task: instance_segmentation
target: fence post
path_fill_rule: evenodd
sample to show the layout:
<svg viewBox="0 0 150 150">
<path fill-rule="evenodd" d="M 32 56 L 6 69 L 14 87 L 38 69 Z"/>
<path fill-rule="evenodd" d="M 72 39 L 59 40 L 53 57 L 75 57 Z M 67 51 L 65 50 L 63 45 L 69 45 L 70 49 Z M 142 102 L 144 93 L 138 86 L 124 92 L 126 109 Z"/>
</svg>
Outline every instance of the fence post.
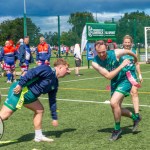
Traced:
<svg viewBox="0 0 150 150">
<path fill-rule="evenodd" d="M 58 14 L 58 49 L 59 51 L 58 56 L 60 59 L 60 16 Z"/>
</svg>

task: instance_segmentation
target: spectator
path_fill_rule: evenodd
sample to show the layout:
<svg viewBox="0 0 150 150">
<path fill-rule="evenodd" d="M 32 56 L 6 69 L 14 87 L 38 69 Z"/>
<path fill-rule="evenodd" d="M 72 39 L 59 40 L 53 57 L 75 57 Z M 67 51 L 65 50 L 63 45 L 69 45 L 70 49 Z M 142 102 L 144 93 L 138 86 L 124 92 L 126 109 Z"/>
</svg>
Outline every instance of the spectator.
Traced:
<svg viewBox="0 0 150 150">
<path fill-rule="evenodd" d="M 116 42 L 115 44 L 114 42 L 113 44 L 112 39 L 108 39 L 107 42 L 106 46 L 107 44 L 107 50 L 113 50 L 117 48 Z"/>
<path fill-rule="evenodd" d="M 50 64 L 51 50 L 50 45 L 45 42 L 45 38 L 44 37 L 40 37 L 40 43 L 37 47 L 36 52 L 36 64 L 39 65 L 45 65 L 43 64 L 47 65 L 51 65 Z"/>
<path fill-rule="evenodd" d="M 79 71 L 81 66 L 81 62 L 82 58 L 81 59 L 80 45 L 79 44 L 75 44 L 74 52 L 75 64 L 76 68 L 75 69 L 75 74 L 76 76 L 80 76 L 82 74 L 79 74 Z"/>
<path fill-rule="evenodd" d="M 7 83 L 11 83 L 13 79 L 13 73 L 15 70 L 15 58 L 17 58 L 17 53 L 14 46 L 13 41 L 7 41 L 6 40 L 5 45 L 2 50 L 1 55 L 0 61 L 4 61 L 3 68 L 6 72 L 7 78 Z"/>
<path fill-rule="evenodd" d="M 19 50 L 19 54 L 18 58 L 20 62 L 19 64 L 21 68 L 22 74 L 21 76 L 24 76 L 28 70 L 29 68 L 29 64 L 33 62 L 34 62 L 31 52 L 29 42 L 29 36 L 25 36 L 27 37 L 24 37 L 24 42 L 21 46 L 20 44 Z"/>
</svg>

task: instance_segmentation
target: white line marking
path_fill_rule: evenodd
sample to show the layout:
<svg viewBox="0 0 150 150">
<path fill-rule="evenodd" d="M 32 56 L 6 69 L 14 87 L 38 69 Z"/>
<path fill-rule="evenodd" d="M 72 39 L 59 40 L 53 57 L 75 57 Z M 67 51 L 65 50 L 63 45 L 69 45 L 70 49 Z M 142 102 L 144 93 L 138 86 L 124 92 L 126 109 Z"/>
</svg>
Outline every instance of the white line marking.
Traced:
<svg viewBox="0 0 150 150">
<path fill-rule="evenodd" d="M 76 82 L 80 81 L 89 80 L 100 78 L 105 78 L 103 77 L 94 77 L 92 78 L 87 78 L 74 80 L 62 81 L 58 82 L 60 83 L 71 82 Z M 142 79 L 150 80 L 150 78 L 144 78 Z"/>
<path fill-rule="evenodd" d="M 88 103 L 92 103 L 103 104 L 110 104 L 109 100 L 105 100 L 104 102 L 93 101 L 79 100 L 65 99 L 61 99 L 57 98 L 57 100 L 62 101 L 76 102 Z M 134 105 L 132 104 L 122 103 L 123 105 L 132 106 Z M 150 105 L 140 105 L 138 106 L 145 107 L 150 107 Z M 49 98 L 45 98 L 39 97 L 42 99 L 47 99 Z"/>
<path fill-rule="evenodd" d="M 90 80 L 98 78 L 105 78 L 103 77 L 94 77 L 92 78 L 87 78 L 74 80 L 64 81 L 60 81 L 59 83 L 69 82 L 73 82 L 85 80 Z"/>
<path fill-rule="evenodd" d="M 150 71 L 145 71 L 147 72 L 141 72 L 142 74 L 149 73 Z"/>
<path fill-rule="evenodd" d="M 0 88 L 1 89 L 10 89 L 8 88 Z"/>
<path fill-rule="evenodd" d="M 78 100 L 68 99 L 61 99 L 57 98 L 58 101 L 63 101 L 76 102 L 89 103 L 102 104 L 110 104 L 109 100 L 105 100 L 104 102 L 94 101 Z M 122 103 L 122 105 L 133 106 L 133 104 Z M 150 105 L 138 105 L 141 107 L 150 107 Z M 39 97 L 41 99 L 47 99 L 49 98 Z M 1 96 L 7 97 L 7 95 L 3 95 Z"/>
</svg>

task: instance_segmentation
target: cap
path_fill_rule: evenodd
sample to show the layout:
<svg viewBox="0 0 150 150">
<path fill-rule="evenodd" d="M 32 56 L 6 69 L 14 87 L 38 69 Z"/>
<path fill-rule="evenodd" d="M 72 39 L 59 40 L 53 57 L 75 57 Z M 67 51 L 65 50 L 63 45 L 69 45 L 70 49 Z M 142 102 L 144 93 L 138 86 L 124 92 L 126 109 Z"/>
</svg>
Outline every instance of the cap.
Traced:
<svg viewBox="0 0 150 150">
<path fill-rule="evenodd" d="M 108 43 L 112 43 L 112 39 L 108 39 L 107 41 Z"/>
<path fill-rule="evenodd" d="M 23 39 L 22 38 L 18 41 L 21 43 L 23 43 Z"/>
</svg>

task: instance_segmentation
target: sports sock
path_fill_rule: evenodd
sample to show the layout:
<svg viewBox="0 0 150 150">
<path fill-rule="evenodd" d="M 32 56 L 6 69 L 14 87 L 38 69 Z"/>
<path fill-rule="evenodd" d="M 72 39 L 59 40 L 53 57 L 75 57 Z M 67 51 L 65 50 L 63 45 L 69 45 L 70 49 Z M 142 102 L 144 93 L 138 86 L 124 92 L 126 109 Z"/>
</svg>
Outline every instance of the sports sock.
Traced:
<svg viewBox="0 0 150 150">
<path fill-rule="evenodd" d="M 35 137 L 39 137 L 43 136 L 42 131 L 40 128 L 39 130 L 35 130 Z"/>
<path fill-rule="evenodd" d="M 12 73 L 12 82 L 14 79 L 14 75 Z"/>
<path fill-rule="evenodd" d="M 11 80 L 12 74 L 10 73 L 7 74 L 7 78 L 10 82 Z"/>
<path fill-rule="evenodd" d="M 136 116 L 133 112 L 131 116 L 131 117 L 133 120 L 134 121 L 138 118 Z"/>
<path fill-rule="evenodd" d="M 135 115 L 138 119 L 139 117 L 139 113 L 135 113 Z"/>
<path fill-rule="evenodd" d="M 120 130 L 120 122 L 115 122 L 115 130 Z"/>
</svg>

